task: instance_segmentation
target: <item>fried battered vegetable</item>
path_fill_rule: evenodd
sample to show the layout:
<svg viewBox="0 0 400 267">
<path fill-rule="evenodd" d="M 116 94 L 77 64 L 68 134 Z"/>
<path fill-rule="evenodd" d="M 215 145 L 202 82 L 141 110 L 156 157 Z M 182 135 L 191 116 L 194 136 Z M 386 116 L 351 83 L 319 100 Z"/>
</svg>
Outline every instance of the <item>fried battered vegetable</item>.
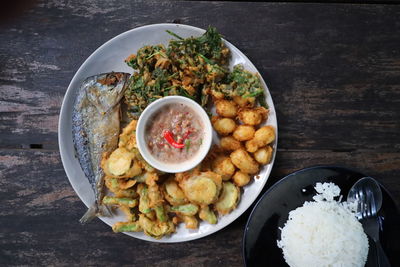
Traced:
<svg viewBox="0 0 400 267">
<path fill-rule="evenodd" d="M 156 214 L 156 218 L 157 216 L 158 221 L 162 222 L 166 222 L 168 219 L 165 209 L 163 205 L 164 204 L 160 204 L 156 206 L 155 205 L 154 210 Z"/>
<path fill-rule="evenodd" d="M 254 157 L 257 162 L 261 164 L 267 164 L 271 161 L 272 155 L 273 150 L 271 146 L 266 146 L 266 147 L 258 149 L 255 153 L 254 151 Z"/>
<path fill-rule="evenodd" d="M 137 148 L 136 141 L 136 132 L 137 120 L 133 120 L 124 128 L 123 128 L 122 132 L 119 136 L 119 140 L 118 147 L 122 148 L 123 147 L 130 151 L 135 148 Z"/>
<path fill-rule="evenodd" d="M 233 176 L 232 179 L 235 185 L 242 187 L 246 185 L 250 182 L 250 176 L 246 173 L 241 171 L 237 171 Z"/>
<path fill-rule="evenodd" d="M 212 163 L 212 170 L 216 173 L 220 175 L 224 181 L 228 180 L 231 178 L 235 171 L 235 167 L 232 163 L 230 158 L 226 156 L 220 155 L 216 157 Z"/>
<path fill-rule="evenodd" d="M 133 211 L 133 209 L 127 206 L 121 206 L 119 207 L 125 214 L 128 222 L 132 222 L 136 221 L 136 215 Z"/>
<path fill-rule="evenodd" d="M 211 119 L 214 129 L 221 135 L 227 135 L 231 133 L 235 130 L 236 126 L 236 124 L 234 120 L 229 118 L 223 118 L 215 116 Z"/>
<path fill-rule="evenodd" d="M 149 213 L 151 210 L 150 205 L 150 201 L 148 195 L 148 190 L 147 185 L 140 183 L 137 187 L 137 193 L 138 193 L 140 197 L 139 202 L 139 211 L 142 213 Z"/>
<path fill-rule="evenodd" d="M 239 201 L 240 193 L 239 189 L 232 183 L 230 182 L 224 182 L 223 184 L 221 196 L 215 204 L 214 207 L 218 212 L 218 213 L 223 215 L 226 214 L 230 213 L 233 209 L 235 209 L 238 202 Z"/>
<path fill-rule="evenodd" d="M 103 204 L 108 205 L 117 205 L 131 207 L 135 207 L 138 205 L 138 201 L 137 199 L 121 198 L 108 196 L 104 196 L 103 200 Z"/>
<path fill-rule="evenodd" d="M 254 106 L 255 102 L 255 97 L 246 97 L 246 98 L 239 96 L 233 96 L 233 100 L 238 106 L 242 108 L 246 107 L 250 108 Z"/>
<path fill-rule="evenodd" d="M 220 139 L 220 147 L 224 150 L 229 151 L 233 151 L 242 148 L 242 146 L 240 142 L 231 136 L 225 136 Z"/>
<path fill-rule="evenodd" d="M 257 152 L 258 148 L 263 147 L 271 143 L 275 140 L 275 129 L 271 126 L 264 126 L 257 130 L 254 135 L 254 138 L 246 142 L 245 146 L 247 151 L 252 153 Z"/>
<path fill-rule="evenodd" d="M 179 184 L 186 196 L 188 200 L 192 203 L 200 205 L 208 205 L 214 203 L 218 198 L 219 194 L 222 184 L 222 180 L 221 176 L 215 173 L 211 172 L 203 172 L 199 174 L 186 177 L 181 180 Z"/>
<path fill-rule="evenodd" d="M 199 210 L 198 206 L 194 204 L 188 203 L 190 204 L 186 204 L 178 206 L 173 206 L 171 207 L 171 211 L 182 215 L 188 216 L 192 216 L 196 214 Z"/>
<path fill-rule="evenodd" d="M 253 126 L 247 125 L 239 125 L 235 130 L 233 133 L 233 136 L 236 140 L 241 141 L 246 141 L 252 139 L 254 136 L 255 130 Z"/>
<path fill-rule="evenodd" d="M 135 154 L 129 151 L 125 147 L 120 147 L 115 150 L 107 157 L 107 155 L 104 155 L 101 162 L 101 166 L 107 176 L 117 178 L 129 178 L 140 174 L 143 171 L 137 161 L 134 162 Z"/>
<path fill-rule="evenodd" d="M 143 229 L 144 233 L 148 235 L 157 239 L 159 239 L 165 235 L 171 234 L 171 233 L 175 232 L 175 226 L 172 222 L 172 221 L 161 222 L 157 221 L 153 221 L 148 218 L 145 215 L 141 214 L 139 216 L 139 224 Z"/>
<path fill-rule="evenodd" d="M 122 190 L 118 190 L 115 194 L 116 197 L 129 198 L 137 198 L 138 196 L 138 195 L 135 189 L 131 188 L 130 189 Z"/>
<path fill-rule="evenodd" d="M 173 177 L 171 177 L 164 182 L 163 187 L 164 196 L 167 201 L 172 205 L 181 205 L 187 203 L 187 200 L 183 192 L 179 187 L 177 183 Z"/>
<path fill-rule="evenodd" d="M 184 215 L 180 217 L 184 220 L 185 226 L 187 229 L 197 229 L 198 227 L 198 221 L 195 216 L 188 216 Z"/>
<path fill-rule="evenodd" d="M 137 181 L 133 179 L 118 179 L 118 182 L 119 188 L 125 190 L 123 189 L 128 189 L 132 187 L 136 184 Z"/>
<path fill-rule="evenodd" d="M 245 173 L 252 174 L 256 174 L 259 170 L 259 166 L 255 160 L 243 149 L 238 149 L 230 154 L 230 158 L 231 158 L 233 164 L 243 172 Z"/>
<path fill-rule="evenodd" d="M 139 223 L 140 222 L 116 222 L 112 227 L 112 228 L 115 233 L 122 232 L 137 232 L 142 231 L 142 229 Z"/>
<path fill-rule="evenodd" d="M 266 119 L 268 114 L 268 110 L 266 108 L 262 107 L 259 107 L 255 108 L 243 108 L 239 110 L 238 115 L 239 119 L 245 124 L 250 125 L 259 125 L 262 121 Z"/>
<path fill-rule="evenodd" d="M 217 218 L 215 214 L 212 210 L 210 210 L 209 206 L 203 206 L 200 210 L 199 214 L 199 218 L 205 221 L 206 221 L 211 224 L 216 224 L 217 222 Z"/>
<path fill-rule="evenodd" d="M 235 118 L 237 114 L 237 107 L 235 103 L 236 102 L 225 100 L 219 100 L 215 102 L 216 110 L 217 114 L 223 117 L 231 118 Z"/>
</svg>

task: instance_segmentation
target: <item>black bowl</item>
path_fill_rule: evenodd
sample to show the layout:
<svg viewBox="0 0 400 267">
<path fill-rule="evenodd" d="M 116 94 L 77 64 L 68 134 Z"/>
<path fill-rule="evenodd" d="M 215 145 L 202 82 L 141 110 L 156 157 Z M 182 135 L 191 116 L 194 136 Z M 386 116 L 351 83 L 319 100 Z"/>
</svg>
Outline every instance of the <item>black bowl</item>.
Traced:
<svg viewBox="0 0 400 267">
<path fill-rule="evenodd" d="M 247 222 L 243 239 L 243 256 L 245 265 L 249 267 L 258 266 L 288 266 L 285 262 L 283 256 L 282 251 L 277 245 L 277 240 L 280 239 L 280 232 L 279 228 L 282 228 L 287 220 L 289 212 L 294 209 L 303 205 L 304 201 L 311 201 L 316 192 L 313 188 L 317 182 L 332 182 L 339 186 L 341 190 L 341 194 L 345 198 L 352 185 L 358 180 L 366 175 L 350 169 L 340 167 L 318 166 L 304 169 L 295 172 L 283 178 L 276 183 L 262 196 L 253 209 Z M 379 215 L 383 220 L 383 230 L 380 237 L 381 244 L 393 266 L 400 266 L 400 213 L 394 201 L 386 189 L 381 185 L 383 196 L 383 203 Z M 370 251 L 366 266 L 375 266 L 374 259 L 374 247 L 370 239 Z"/>
</svg>

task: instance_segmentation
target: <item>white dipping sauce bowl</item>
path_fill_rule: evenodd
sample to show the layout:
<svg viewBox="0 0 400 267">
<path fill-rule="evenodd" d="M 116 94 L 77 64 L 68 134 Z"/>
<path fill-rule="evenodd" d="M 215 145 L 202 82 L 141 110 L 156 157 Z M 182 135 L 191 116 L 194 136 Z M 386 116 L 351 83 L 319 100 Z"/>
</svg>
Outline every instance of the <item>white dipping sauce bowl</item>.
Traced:
<svg viewBox="0 0 400 267">
<path fill-rule="evenodd" d="M 169 173 L 177 173 L 189 170 L 197 166 L 206 156 L 212 144 L 212 126 L 209 117 L 203 108 L 196 102 L 188 98 L 180 96 L 168 96 L 152 102 L 149 106 L 147 106 L 140 116 L 138 122 L 136 132 L 136 140 L 140 153 L 147 163 L 158 170 Z M 160 161 L 152 155 L 149 149 L 145 138 L 147 126 L 152 123 L 152 119 L 153 115 L 163 109 L 166 105 L 170 105 L 172 104 L 183 104 L 191 108 L 199 117 L 204 128 L 204 134 L 201 145 L 198 152 L 192 157 L 184 161 L 172 163 Z"/>
</svg>

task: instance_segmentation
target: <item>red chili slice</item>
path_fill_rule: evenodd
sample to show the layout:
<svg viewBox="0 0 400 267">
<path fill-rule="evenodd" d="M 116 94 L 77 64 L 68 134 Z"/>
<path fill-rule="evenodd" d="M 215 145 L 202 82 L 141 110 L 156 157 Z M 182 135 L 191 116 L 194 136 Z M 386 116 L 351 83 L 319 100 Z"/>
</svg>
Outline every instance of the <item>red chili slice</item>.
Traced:
<svg viewBox="0 0 400 267">
<path fill-rule="evenodd" d="M 169 130 L 165 130 L 163 134 L 165 140 L 171 145 L 176 148 L 180 148 L 180 149 L 185 147 L 185 146 L 182 142 L 182 144 L 177 143 L 174 139 L 172 134 Z"/>
</svg>

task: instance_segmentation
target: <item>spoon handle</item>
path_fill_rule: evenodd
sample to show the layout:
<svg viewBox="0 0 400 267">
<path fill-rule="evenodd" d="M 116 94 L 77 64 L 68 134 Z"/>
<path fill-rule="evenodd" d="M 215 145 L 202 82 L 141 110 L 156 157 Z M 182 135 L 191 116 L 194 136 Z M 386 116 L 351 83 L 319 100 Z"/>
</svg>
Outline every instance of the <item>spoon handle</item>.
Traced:
<svg viewBox="0 0 400 267">
<path fill-rule="evenodd" d="M 379 267 L 389 267 L 391 266 L 389 261 L 379 241 L 379 240 L 375 242 L 378 264 Z"/>
</svg>

